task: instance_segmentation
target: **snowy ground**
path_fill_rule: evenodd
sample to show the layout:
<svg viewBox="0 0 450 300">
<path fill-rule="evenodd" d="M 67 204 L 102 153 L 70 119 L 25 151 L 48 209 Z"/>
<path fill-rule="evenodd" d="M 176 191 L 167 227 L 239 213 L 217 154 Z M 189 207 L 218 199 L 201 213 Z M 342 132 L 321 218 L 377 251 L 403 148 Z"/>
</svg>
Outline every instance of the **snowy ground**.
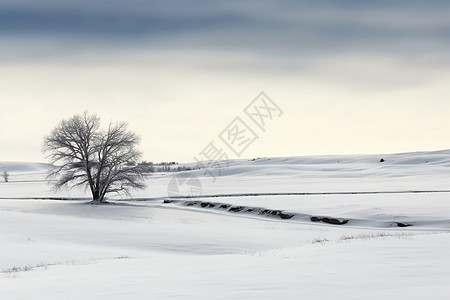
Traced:
<svg viewBox="0 0 450 300">
<path fill-rule="evenodd" d="M 0 163 L 0 171 L 7 169 L 11 175 L 9 183 L 0 182 L 0 299 L 311 299 L 315 298 L 340 299 L 450 299 L 450 293 L 450 191 L 450 151 L 368 156 L 342 156 L 279 158 L 232 161 L 226 170 L 212 170 L 215 178 L 200 170 L 184 173 L 200 180 L 202 195 L 221 194 L 225 196 L 175 200 L 182 202 L 164 203 L 173 174 L 154 174 L 148 179 L 149 187 L 134 194 L 134 201 L 112 197 L 116 205 L 91 206 L 81 199 L 88 196 L 81 191 L 52 193 L 44 180 L 46 168 L 43 164 L 17 163 Z M 217 208 L 221 205 L 257 209 L 278 210 L 294 215 L 289 220 L 252 212 L 233 212 Z M 310 220 L 311 215 L 350 220 L 346 225 L 334 225 Z M 185 206 L 186 201 L 215 203 L 216 207 Z M 231 194 L 267 193 L 273 195 L 257 196 L 231 196 Z M 277 193 L 314 193 L 302 195 L 277 195 Z M 75 198 L 79 200 L 49 200 L 48 198 Z M 343 192 L 370 192 L 361 194 L 348 194 Z M 397 223 L 412 225 L 398 228 Z"/>
</svg>

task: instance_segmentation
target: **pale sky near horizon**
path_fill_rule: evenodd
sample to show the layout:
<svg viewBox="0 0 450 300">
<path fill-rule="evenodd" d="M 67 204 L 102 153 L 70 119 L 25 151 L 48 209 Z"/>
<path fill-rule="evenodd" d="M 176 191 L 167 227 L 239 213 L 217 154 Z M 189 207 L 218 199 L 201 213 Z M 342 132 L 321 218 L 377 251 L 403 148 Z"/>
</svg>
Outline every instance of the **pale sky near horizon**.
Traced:
<svg viewBox="0 0 450 300">
<path fill-rule="evenodd" d="M 125 121 L 142 139 L 140 147 L 147 161 L 193 161 L 211 141 L 231 158 L 239 157 L 218 137 L 237 116 L 259 136 L 240 153 L 241 158 L 327 154 L 385 153 L 450 149 L 450 1 L 255 1 L 170 1 L 0 0 L 0 161 L 46 161 L 41 151 L 42 140 L 60 120 L 87 110 L 100 116 L 104 122 Z M 249 119 L 244 110 L 262 90 L 284 113 L 266 122 L 265 132 Z"/>
</svg>

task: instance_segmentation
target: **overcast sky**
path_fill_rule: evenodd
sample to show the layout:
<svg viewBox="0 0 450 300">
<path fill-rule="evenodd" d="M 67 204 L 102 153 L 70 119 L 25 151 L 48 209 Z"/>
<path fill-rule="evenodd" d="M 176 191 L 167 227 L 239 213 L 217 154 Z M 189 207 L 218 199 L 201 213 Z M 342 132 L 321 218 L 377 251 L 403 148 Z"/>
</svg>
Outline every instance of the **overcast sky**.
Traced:
<svg viewBox="0 0 450 300">
<path fill-rule="evenodd" d="M 450 145 L 450 1 L 255 1 L 155 1 L 137 0 L 119 1 L 65 0 L 0 0 L 0 161 L 45 161 L 41 152 L 42 140 L 60 120 L 87 110 L 100 116 L 104 122 L 125 120 L 142 139 L 141 148 L 147 161 L 193 161 L 212 142 L 232 158 L 238 157 L 219 136 L 237 116 L 259 137 L 238 155 L 244 158 L 320 154 L 379 153 L 447 149 Z M 262 90 L 284 112 L 267 121 L 263 131 L 243 111 Z"/>
</svg>

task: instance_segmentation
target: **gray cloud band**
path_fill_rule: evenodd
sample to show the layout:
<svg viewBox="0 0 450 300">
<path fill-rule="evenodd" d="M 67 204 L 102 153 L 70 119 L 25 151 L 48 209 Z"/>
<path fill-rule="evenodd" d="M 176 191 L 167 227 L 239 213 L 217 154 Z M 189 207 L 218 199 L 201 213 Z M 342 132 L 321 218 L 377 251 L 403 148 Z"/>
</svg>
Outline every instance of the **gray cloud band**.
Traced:
<svg viewBox="0 0 450 300">
<path fill-rule="evenodd" d="M 450 3 L 442 1 L 409 1 L 403 5 L 385 1 L 370 2 L 361 1 L 266 1 L 263 6 L 260 1 L 231 1 L 219 4 L 208 1 L 176 1 L 168 3 L 161 1 L 113 1 L 107 5 L 101 5 L 84 1 L 57 1 L 1 1 L 0 6 L 0 32 L 4 37 L 15 36 L 53 39 L 98 40 L 105 42 L 125 40 L 135 42 L 144 40 L 150 44 L 178 48 L 201 47 L 269 52 L 278 50 L 296 54 L 334 51 L 370 51 L 374 52 L 393 51 L 421 52 L 438 51 L 450 44 L 450 22 L 447 16 L 450 11 Z M 79 47 L 88 47 L 83 43 Z"/>
</svg>

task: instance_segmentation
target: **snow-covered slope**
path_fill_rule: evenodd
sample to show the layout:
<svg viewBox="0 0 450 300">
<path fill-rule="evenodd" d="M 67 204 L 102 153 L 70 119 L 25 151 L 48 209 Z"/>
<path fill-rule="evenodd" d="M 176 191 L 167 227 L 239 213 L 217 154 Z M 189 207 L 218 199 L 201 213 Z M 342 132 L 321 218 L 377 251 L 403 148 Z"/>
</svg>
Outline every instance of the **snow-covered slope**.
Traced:
<svg viewBox="0 0 450 300">
<path fill-rule="evenodd" d="M 2 173 L 6 171 L 7 172 L 13 174 L 19 173 L 34 172 L 43 173 L 47 171 L 50 166 L 49 164 L 43 163 L 36 163 L 28 162 L 30 163 L 22 162 L 0 162 L 0 170 Z"/>
<path fill-rule="evenodd" d="M 335 192 L 380 191 L 398 191 L 445 190 L 450 189 L 450 150 L 443 151 L 406 153 L 398 154 L 378 155 L 315 156 L 278 158 L 264 158 L 245 160 L 233 160 L 221 163 L 219 169 L 216 163 L 209 164 L 210 168 L 188 172 L 184 172 L 185 176 L 197 176 L 201 181 L 201 194 L 257 193 L 312 193 Z M 162 175 L 156 174 L 149 180 L 150 184 L 148 190 L 136 192 L 133 197 L 157 197 L 167 195 L 167 187 L 173 174 Z M 189 190 L 184 192 L 189 195 Z"/>
<path fill-rule="evenodd" d="M 219 163 L 203 163 L 208 168 L 179 173 L 153 174 L 149 177 L 147 190 L 133 192 L 133 197 L 138 198 L 164 197 L 168 195 L 168 186 L 174 175 L 187 177 L 192 176 L 199 178 L 202 194 L 264 193 L 304 193 L 374 191 L 400 191 L 441 190 L 450 189 L 450 149 L 441 151 L 375 155 L 313 156 L 277 158 L 261 158 L 241 160 L 233 160 Z M 56 194 L 51 191 L 51 186 L 45 182 L 46 173 L 50 165 L 39 163 L 0 162 L 0 171 L 6 170 L 11 174 L 9 186 L 12 190 L 11 194 L 3 184 L 0 197 L 26 197 L 30 196 L 49 197 L 59 196 L 64 197 L 85 197 L 89 195 L 80 190 L 64 191 Z M 27 191 L 31 186 L 20 182 L 34 182 L 31 194 Z M 193 167 L 196 163 L 188 163 L 182 165 Z M 33 191 L 38 192 L 32 196 Z"/>
<path fill-rule="evenodd" d="M 45 200 L 41 198 L 89 197 L 81 190 L 52 192 L 44 177 L 49 165 L 24 163 L 0 163 L 11 175 L 11 182 L 0 184 L 0 299 L 309 299 L 318 298 L 341 299 L 382 299 L 391 298 L 424 299 L 449 299 L 450 261 L 447 250 L 450 246 L 450 151 L 374 155 L 296 157 L 230 161 L 227 167 L 220 169 L 197 170 L 178 174 L 154 174 L 148 178 L 148 188 L 134 193 L 131 200 L 112 195 L 110 200 L 121 200 L 106 206 L 92 206 L 81 200 Z M 174 176 L 196 179 L 196 198 L 169 198 L 168 193 L 173 188 Z M 177 186 L 180 195 L 190 196 L 192 185 Z M 323 218 L 349 221 L 340 225 L 325 222 Z"/>
</svg>

